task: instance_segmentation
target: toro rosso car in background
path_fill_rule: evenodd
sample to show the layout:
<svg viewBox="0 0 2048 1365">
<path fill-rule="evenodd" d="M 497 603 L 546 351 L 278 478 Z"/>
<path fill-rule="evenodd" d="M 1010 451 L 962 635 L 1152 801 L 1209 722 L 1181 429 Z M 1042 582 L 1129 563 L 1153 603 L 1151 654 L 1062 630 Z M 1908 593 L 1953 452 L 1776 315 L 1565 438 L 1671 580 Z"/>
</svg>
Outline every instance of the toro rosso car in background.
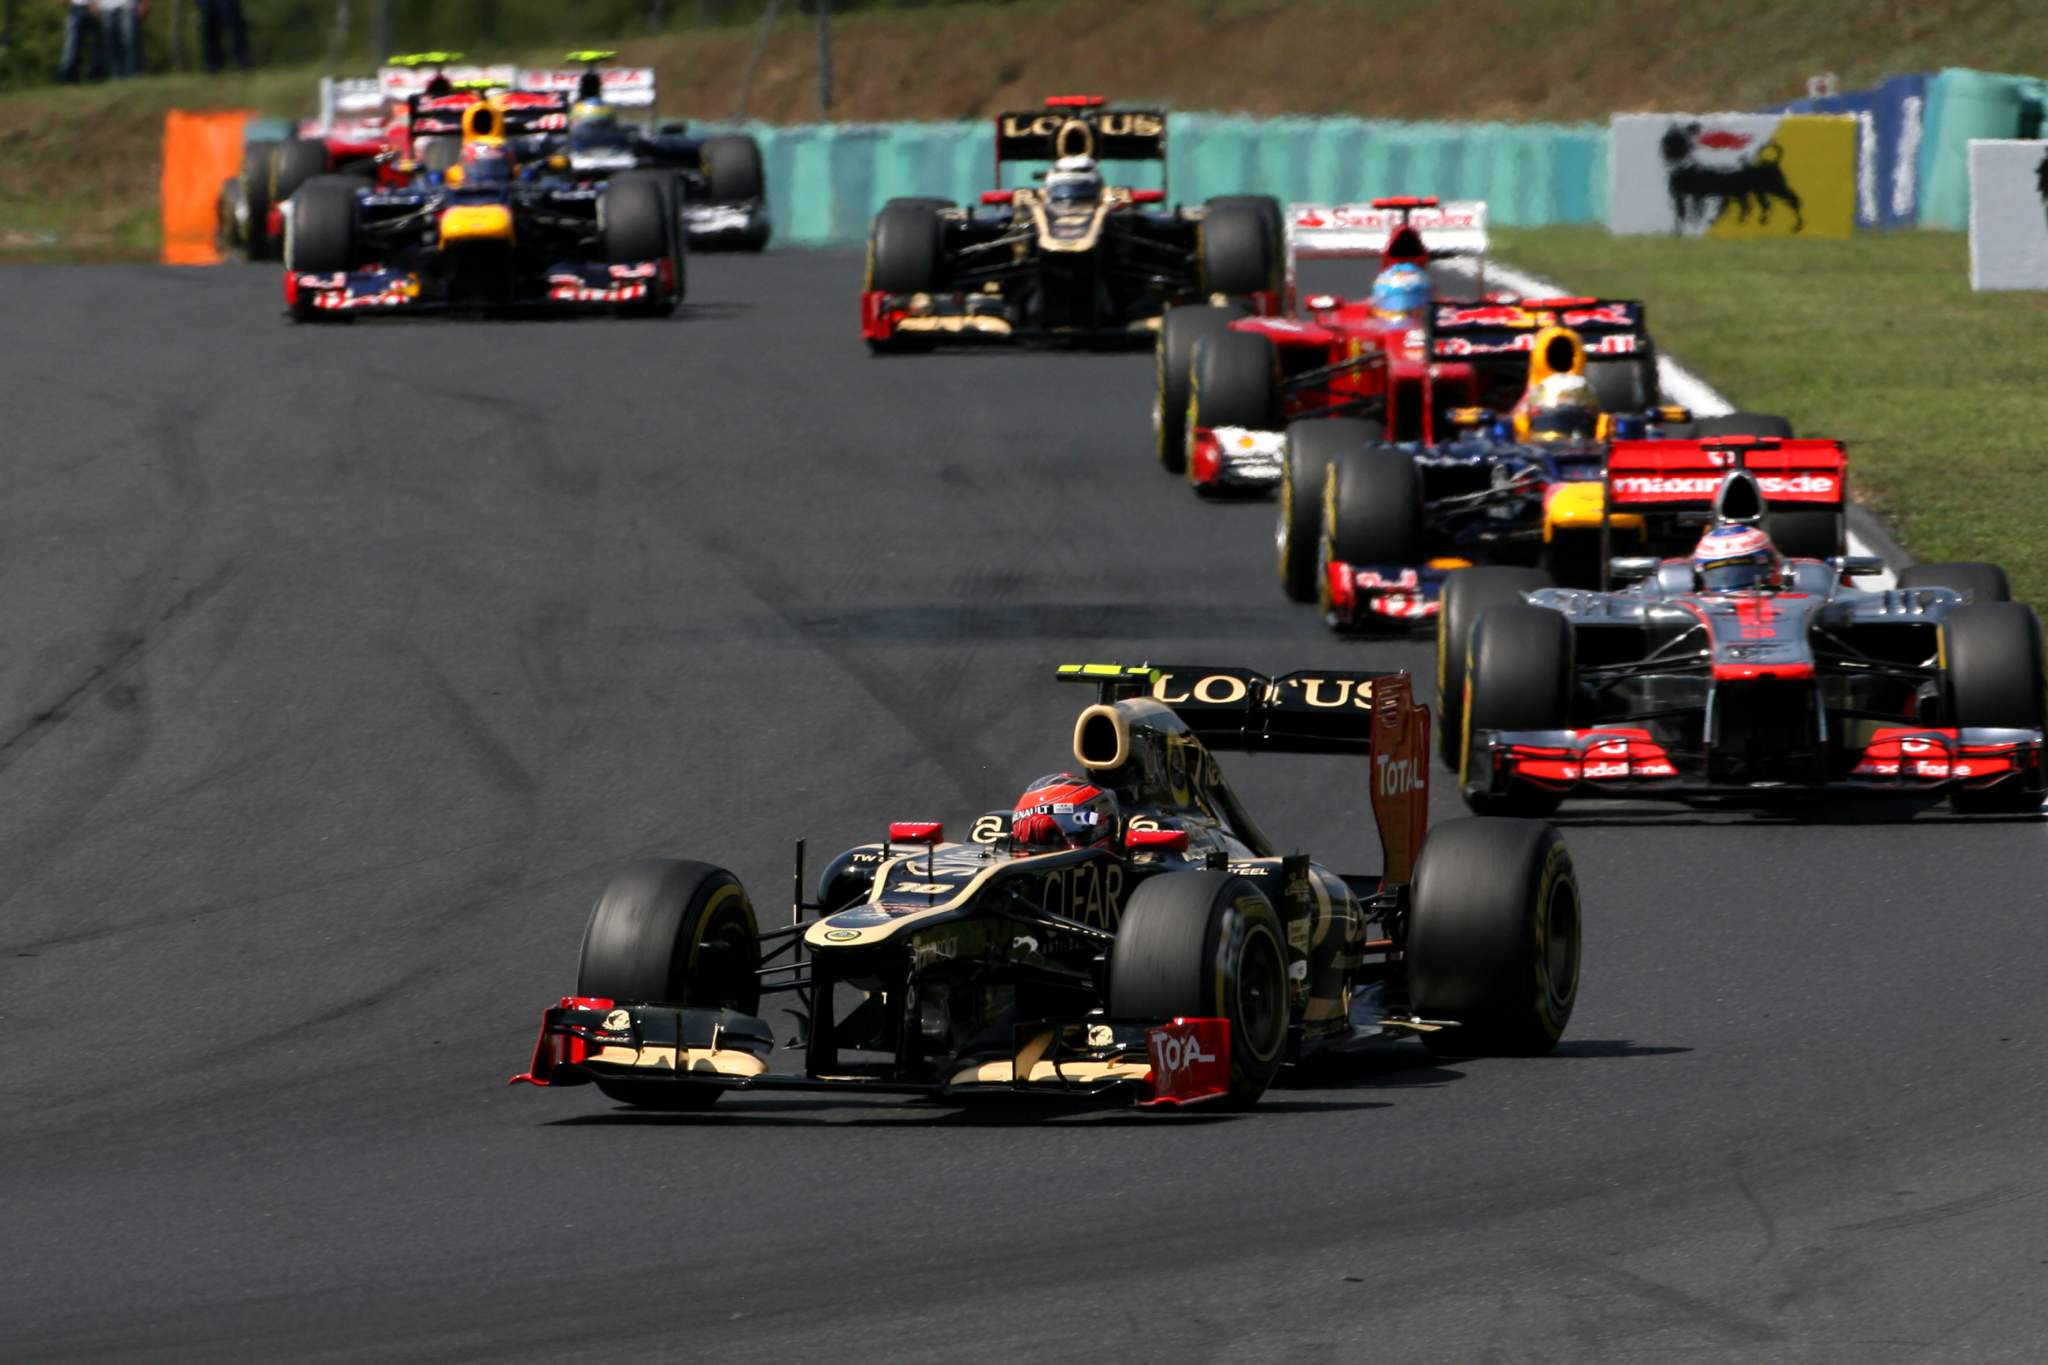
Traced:
<svg viewBox="0 0 2048 1365">
<path fill-rule="evenodd" d="M 1451 410 L 1451 420 L 1471 425 L 1440 446 L 1387 443 L 1345 419 L 1300 424 L 1288 433 L 1294 471 L 1319 462 L 1324 481 L 1320 498 L 1282 496 L 1288 512 L 1319 514 L 1318 538 L 1290 537 L 1283 552 L 1282 575 L 1296 568 L 1284 556 L 1315 546 L 1318 601 L 1330 625 L 1340 629 L 1411 625 L 1436 616 L 1446 578 L 1475 561 L 1541 567 L 1561 586 L 1603 588 L 1612 554 L 1663 556 L 1688 550 L 1706 521 L 1721 474 L 1744 465 L 1756 472 L 1767 503 L 1763 521 L 1784 553 L 1817 560 L 1843 554 L 1847 455 L 1838 440 L 1789 440 L 1789 424 L 1763 414 L 1735 414 L 1695 422 L 1684 409 L 1667 407 L 1645 414 L 1602 413 L 1583 373 L 1583 352 L 1574 333 L 1552 328 L 1531 363 L 1531 390 L 1505 419 L 1479 409 Z M 1780 432 L 1777 436 L 1693 434 Z"/>
<path fill-rule="evenodd" d="M 969 842 L 946 842 L 938 822 L 892 822 L 885 840 L 848 849 L 825 867 L 815 901 L 797 901 L 786 926 L 763 929 L 737 877 L 712 863 L 661 860 L 637 863 L 616 876 L 595 906 L 584 937 L 576 991 L 546 1010 L 526 1081 L 551 1087 L 593 1083 L 612 1100 L 644 1108 L 701 1109 L 731 1089 L 869 1090 L 950 1099 L 1013 1093 L 1171 1105 L 1255 1102 L 1288 1064 L 1375 1038 L 1419 1035 L 1432 1050 L 1458 1055 L 1547 1053 L 1565 1028 L 1577 994 L 1581 910 L 1570 855 L 1555 829 L 1534 820 L 1458 820 L 1427 832 L 1428 713 L 1413 703 L 1407 675 L 1312 671 L 1270 678 L 1245 669 L 1063 665 L 1059 675 L 1099 686 L 1099 701 L 1080 710 L 1070 743 L 1076 770 L 1036 780 L 1013 809 L 981 816 Z M 1344 875 L 1276 845 L 1249 816 L 1210 752 L 1224 748 L 1359 756 L 1386 861 L 1379 874 Z M 764 993 L 788 996 L 801 1034 L 802 1071 L 770 1071 L 775 1035 L 758 1013 Z"/>
<path fill-rule="evenodd" d="M 656 172 L 627 173 L 596 187 L 554 181 L 517 159 L 516 143 L 567 114 L 565 97 L 516 91 L 483 98 L 462 92 L 414 100 L 413 136 L 447 136 L 446 127 L 460 129 L 461 159 L 440 176 L 423 171 L 409 185 L 373 186 L 351 176 L 316 176 L 295 194 L 287 221 L 285 296 L 290 315 L 300 321 L 451 307 L 481 309 L 606 307 L 623 314 L 667 315 L 684 295 L 683 256 L 672 208 Z"/>
<path fill-rule="evenodd" d="M 1945 794 L 1958 812 L 2037 811 L 2048 791 L 2042 764 L 2044 715 L 2040 622 L 2031 609 L 2010 600 L 2004 572 L 1988 564 L 1927 564 L 1904 569 L 1894 590 L 1866 591 L 1846 584 L 1883 568 L 1875 558 L 1785 559 L 1761 527 L 1764 504 L 1756 473 L 1727 474 L 1716 502 L 1718 519 L 1689 559 L 1617 559 L 1615 570 L 1640 581 L 1614 592 L 1549 588 L 1527 570 L 1474 568 L 1451 577 L 1437 636 L 1445 758 L 1459 770 L 1463 796 L 1475 812 L 1545 814 L 1569 796 L 1739 798 L 1754 802 L 1832 791 Z"/>
<path fill-rule="evenodd" d="M 1231 304 L 1175 309 L 1162 323 L 1156 349 L 1154 420 L 1156 454 L 1167 471 L 1186 475 L 1199 493 L 1266 492 L 1285 485 L 1286 429 L 1305 418 L 1352 418 L 1373 438 L 1433 443 L 1450 430 L 1446 415 L 1453 409 L 1507 410 L 1524 392 L 1537 333 L 1560 323 L 1576 330 L 1593 362 L 1588 373 L 1614 412 L 1638 412 L 1649 408 L 1655 372 L 1640 303 L 1597 299 L 1515 300 L 1497 293 L 1464 302 L 1437 299 L 1426 271 L 1433 263 L 1464 258 L 1483 289 L 1487 215 L 1481 202 L 1440 204 L 1434 198 L 1387 198 L 1364 205 L 1295 205 L 1288 211 L 1286 316 L 1248 317 Z M 1298 263 L 1316 259 L 1374 260 L 1376 298 L 1299 293 Z M 1296 574 L 1290 591 L 1305 600 L 1314 595 L 1307 567 Z M 1390 285 L 1406 277 L 1407 297 L 1391 297 Z M 1312 564 L 1313 535 L 1302 538 Z M 1309 492 L 1321 487 L 1319 466 Z"/>
<path fill-rule="evenodd" d="M 523 69 L 516 75 L 515 90 L 559 95 L 571 101 L 566 129 L 552 136 L 544 152 L 563 159 L 558 169 L 579 183 L 596 184 L 625 171 L 660 171 L 670 178 L 669 195 L 677 207 L 690 250 L 727 249 L 759 252 L 771 236 L 761 151 L 752 135 L 689 136 L 682 120 L 654 121 L 657 93 L 654 69 L 604 66 L 616 53 L 605 51 L 569 52 L 567 60 L 585 64 L 579 69 Z"/>
<path fill-rule="evenodd" d="M 972 209 L 933 199 L 891 199 L 872 222 L 861 310 L 862 336 L 876 352 L 922 349 L 940 341 L 1005 340 L 1027 337 L 1095 341 L 1148 339 L 1165 307 L 1217 295 L 1242 298 L 1246 309 L 1269 312 L 1278 296 L 1280 230 L 1277 203 L 1265 196 L 1218 197 L 1199 209 L 1165 209 L 1166 189 L 1136 189 L 1104 183 L 1101 161 L 1152 161 L 1165 167 L 1167 124 L 1163 111 L 1105 109 L 1098 97 L 1049 98 L 1044 110 L 1003 113 L 996 118 L 995 155 L 998 186 L 1006 163 L 1049 162 L 1036 185 L 993 189 Z"/>
</svg>

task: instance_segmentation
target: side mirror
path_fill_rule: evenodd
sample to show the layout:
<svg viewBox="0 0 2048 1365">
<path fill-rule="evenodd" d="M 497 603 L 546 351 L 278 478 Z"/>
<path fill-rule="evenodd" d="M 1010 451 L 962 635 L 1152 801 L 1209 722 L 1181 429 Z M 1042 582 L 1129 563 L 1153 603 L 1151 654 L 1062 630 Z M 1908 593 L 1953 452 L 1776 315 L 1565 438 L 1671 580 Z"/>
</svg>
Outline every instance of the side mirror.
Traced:
<svg viewBox="0 0 2048 1365">
<path fill-rule="evenodd" d="M 1612 579 L 1619 582 L 1635 582 L 1654 576 L 1658 571 L 1661 562 L 1656 556 L 1628 556 L 1610 558 L 1609 573 Z"/>
<path fill-rule="evenodd" d="M 1157 189 L 1138 189 L 1131 192 L 1131 199 L 1134 204 L 1155 204 L 1162 203 L 1165 198 L 1165 191 Z"/>
<path fill-rule="evenodd" d="M 902 843 L 917 845 L 935 845 L 941 841 L 943 834 L 943 823 L 934 821 L 926 822 L 892 822 L 889 827 L 889 842 Z"/>
<path fill-rule="evenodd" d="M 1688 407 L 1672 404 L 1664 404 L 1657 409 L 1656 414 L 1658 422 L 1667 424 L 1688 422 L 1693 420 L 1694 415 Z"/>
<path fill-rule="evenodd" d="M 1146 852 L 1186 852 L 1189 846 L 1189 836 L 1186 830 L 1135 828 L 1126 832 L 1124 843 L 1127 850 L 1133 853 Z"/>
<path fill-rule="evenodd" d="M 980 202 L 986 206 L 995 206 L 1012 204 L 1016 191 L 1008 189 L 983 191 L 980 196 Z"/>
<path fill-rule="evenodd" d="M 1852 577 L 1875 576 L 1886 572 L 1886 566 L 1881 557 L 1869 555 L 1831 556 L 1825 563 L 1842 575 Z"/>
</svg>

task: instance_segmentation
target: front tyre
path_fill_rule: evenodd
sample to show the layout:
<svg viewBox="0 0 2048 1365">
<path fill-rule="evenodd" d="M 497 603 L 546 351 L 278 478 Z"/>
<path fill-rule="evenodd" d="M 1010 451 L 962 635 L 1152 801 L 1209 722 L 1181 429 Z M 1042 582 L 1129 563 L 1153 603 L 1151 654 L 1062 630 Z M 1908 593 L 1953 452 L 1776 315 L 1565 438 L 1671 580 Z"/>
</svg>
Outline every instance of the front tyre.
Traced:
<svg viewBox="0 0 2048 1365">
<path fill-rule="evenodd" d="M 1186 420 L 1190 398 L 1194 352 L 1199 341 L 1226 331 L 1232 321 L 1245 315 L 1245 309 L 1236 305 L 1216 306 L 1186 306 L 1170 309 L 1163 315 L 1155 346 L 1155 391 L 1154 420 L 1155 454 L 1167 472 L 1177 475 L 1185 473 L 1187 454 Z"/>
<path fill-rule="evenodd" d="M 1228 1019 L 1230 1026 L 1230 1104 L 1252 1105 L 1274 1080 L 1283 1061 L 1289 1023 L 1285 937 L 1276 911 L 1254 882 L 1223 871 L 1161 873 L 1139 884 L 1122 915 L 1110 961 L 1109 1014 L 1119 1020 L 1166 1022 L 1177 1017 Z"/>
<path fill-rule="evenodd" d="M 1277 575 L 1289 600 L 1312 603 L 1318 599 L 1317 570 L 1324 496 L 1331 464 L 1362 452 L 1367 445 L 1385 440 L 1385 427 L 1377 419 L 1319 418 L 1291 423 L 1287 426 L 1275 543 Z"/>
<path fill-rule="evenodd" d="M 1457 819 L 1431 829 L 1416 870 L 1405 950 L 1411 1004 L 1420 1017 L 1455 1021 L 1456 1027 L 1424 1034 L 1425 1045 L 1435 1054 L 1464 1056 L 1535 1056 L 1550 1052 L 1562 1036 L 1575 1005 L 1581 966 L 1581 905 L 1570 852 L 1555 827 L 1533 820 Z"/>
<path fill-rule="evenodd" d="M 760 959 L 755 915 L 742 885 L 730 871 L 702 862 L 654 859 L 633 863 L 614 877 L 592 912 L 581 949 L 576 994 L 629 1002 L 730 1010 L 750 1015 L 758 1011 Z M 723 1087 L 683 1082 L 598 1078 L 599 1090 L 618 1102 L 644 1108 L 697 1109 L 715 1103 Z"/>
<path fill-rule="evenodd" d="M 1478 732 L 1563 730 L 1569 726 L 1574 679 L 1571 626 L 1559 612 L 1524 602 L 1509 602 L 1487 610 L 1473 629 L 1467 664 L 1467 701 L 1462 732 L 1460 784 L 1468 807 L 1477 815 L 1541 817 L 1561 805 L 1563 794 L 1519 780 L 1502 792 L 1470 790 L 1471 760 Z"/>
<path fill-rule="evenodd" d="M 1946 682 L 1952 723 L 1958 727 L 2038 730 L 2048 726 L 2048 706 L 2044 706 L 2041 627 L 2037 615 L 2027 605 L 2006 601 L 1985 601 L 1956 607 L 1941 624 L 1943 653 L 1947 661 Z M 1950 796 L 1955 811 L 1968 814 L 2025 813 L 2041 808 L 2043 793 L 2013 776 L 1986 788 L 1956 788 Z"/>
<path fill-rule="evenodd" d="M 1453 773 L 1460 769 L 1464 740 L 1464 706 L 1467 666 L 1472 631 L 1485 611 L 1494 606 L 1526 602 L 1525 594 L 1554 586 L 1549 576 L 1541 569 L 1507 566 L 1476 566 L 1452 573 L 1445 582 L 1437 624 L 1438 739 L 1440 756 Z"/>
</svg>

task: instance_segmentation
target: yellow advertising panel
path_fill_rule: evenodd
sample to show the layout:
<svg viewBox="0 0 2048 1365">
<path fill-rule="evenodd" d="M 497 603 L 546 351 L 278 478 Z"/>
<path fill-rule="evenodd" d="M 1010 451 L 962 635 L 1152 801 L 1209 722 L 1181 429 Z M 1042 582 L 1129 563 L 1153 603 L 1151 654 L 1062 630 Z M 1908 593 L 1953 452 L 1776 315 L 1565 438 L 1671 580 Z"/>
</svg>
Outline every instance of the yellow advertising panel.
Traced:
<svg viewBox="0 0 2048 1365">
<path fill-rule="evenodd" d="M 1720 209 L 1705 229 L 1705 236 L 1726 238 L 1749 238 L 1769 236 L 1848 237 L 1854 232 L 1856 214 L 1857 122 L 1851 117 L 1833 115 L 1787 115 L 1780 118 L 1769 139 L 1741 164 L 1720 172 Z"/>
</svg>

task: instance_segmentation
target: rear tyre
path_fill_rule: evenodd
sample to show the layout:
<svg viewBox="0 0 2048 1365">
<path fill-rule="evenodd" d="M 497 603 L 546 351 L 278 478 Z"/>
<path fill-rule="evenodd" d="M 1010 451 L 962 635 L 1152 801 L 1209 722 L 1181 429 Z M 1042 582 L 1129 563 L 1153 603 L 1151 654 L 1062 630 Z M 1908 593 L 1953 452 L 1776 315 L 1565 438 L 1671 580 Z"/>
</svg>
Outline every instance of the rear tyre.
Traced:
<svg viewBox="0 0 2048 1365">
<path fill-rule="evenodd" d="M 654 176 L 622 176 L 607 183 L 600 201 L 600 217 L 608 261 L 614 264 L 637 264 L 667 260 L 673 267 L 679 258 L 673 244 L 673 212 L 660 179 Z M 645 300 L 618 306 L 621 316 L 666 316 L 674 311 L 681 289 L 681 279 L 674 295 L 664 295 L 654 288 Z"/>
<path fill-rule="evenodd" d="M 1203 292 L 1211 294 L 1241 295 L 1278 291 L 1280 256 L 1271 225 L 1277 218 L 1277 205 L 1270 212 L 1252 196 L 1234 196 L 1227 200 L 1211 200 L 1198 228 L 1198 251 Z"/>
<path fill-rule="evenodd" d="M 1575 1006 L 1581 964 L 1581 907 L 1571 856 L 1556 829 L 1539 821 L 1458 819 L 1432 828 L 1417 865 L 1405 952 L 1412 1006 L 1421 1018 L 1456 1020 L 1457 1027 L 1423 1035 L 1425 1044 L 1435 1054 L 1460 1056 L 1536 1056 L 1553 1051 Z"/>
<path fill-rule="evenodd" d="M 1169 309 L 1162 318 L 1155 346 L 1155 400 L 1153 417 L 1156 456 L 1167 472 L 1178 475 L 1185 472 L 1187 453 L 1186 421 L 1192 378 L 1193 354 L 1197 342 L 1227 330 L 1229 323 L 1247 312 L 1237 305 L 1220 306 L 1187 306 Z"/>
<path fill-rule="evenodd" d="M 1223 1018 L 1230 1022 L 1230 1104 L 1253 1104 L 1271 1084 L 1283 1061 L 1289 1022 L 1286 944 L 1277 912 L 1253 881 L 1223 872 L 1172 872 L 1144 880 L 1134 891 L 1121 918 L 1110 961 L 1109 1012 L 1116 1019 L 1168 1021 L 1176 1017 Z"/>
<path fill-rule="evenodd" d="M 2008 578 L 2000 565 L 1981 562 L 1918 563 L 1900 570 L 1897 576 L 1898 586 L 1902 589 L 1941 587 L 1968 594 L 1972 604 L 2010 602 L 2012 598 Z"/>
<path fill-rule="evenodd" d="M 582 945 L 576 994 L 632 1003 L 729 1009 L 752 1016 L 759 1007 L 759 949 L 755 915 L 742 885 L 728 870 L 700 862 L 656 859 L 633 863 L 614 877 L 593 910 Z M 643 1108 L 701 1109 L 715 1102 L 723 1090 L 717 1085 L 605 1078 L 597 1080 L 600 1090 L 615 1101 Z"/>
<path fill-rule="evenodd" d="M 1793 438 L 1792 424 L 1783 416 L 1738 411 L 1723 415 L 1696 419 L 1694 434 L 1700 438 L 1735 436 L 1751 436 L 1784 439 Z"/>
<path fill-rule="evenodd" d="M 1372 419 L 1328 418 L 1293 422 L 1287 426 L 1276 533 L 1277 571 L 1286 596 L 1297 602 L 1315 602 L 1318 596 L 1317 571 L 1324 497 L 1330 465 L 1386 438 L 1383 424 Z"/>
<path fill-rule="evenodd" d="M 270 237 L 268 226 L 269 211 L 274 202 L 270 193 L 273 175 L 272 162 L 279 144 L 273 140 L 259 140 L 245 144 L 241 173 L 238 182 L 239 216 L 245 226 L 238 243 L 249 261 L 277 258 L 279 245 Z"/>
<path fill-rule="evenodd" d="M 1479 731 L 1560 730 L 1569 725 L 1573 679 L 1571 628 L 1561 613 L 1528 603 L 1512 602 L 1492 607 L 1479 618 L 1472 633 L 1467 668 L 1467 703 L 1463 719 L 1460 780 L 1462 789 L 1469 780 L 1474 738 Z M 1465 792 L 1466 805 L 1477 815 L 1540 817 L 1553 812 L 1561 803 L 1563 795 L 1519 781 L 1504 792 Z"/>
<path fill-rule="evenodd" d="M 2030 607 L 2009 601 L 1986 601 L 1959 606 L 1942 622 L 1943 647 L 1947 662 L 1946 679 L 1952 723 L 1960 727 L 2039 729 L 2045 724 L 2040 621 Z M 1951 793 L 1951 806 L 1960 813 L 2022 813 L 2040 809 L 2043 793 L 2014 778 L 1982 790 L 1957 789 Z"/>
<path fill-rule="evenodd" d="M 316 140 L 289 139 L 278 143 L 271 164 L 270 203 L 285 204 L 298 189 L 315 178 L 325 176 L 328 171 L 328 156 L 326 144 Z"/>
<path fill-rule="evenodd" d="M 286 269 L 295 273 L 330 274 L 347 272 L 354 267 L 356 199 L 361 182 L 352 176 L 317 176 L 298 187 L 287 219 L 283 253 Z"/>
<path fill-rule="evenodd" d="M 744 135 L 725 135 L 707 139 L 702 146 L 700 157 L 710 199 L 717 203 L 757 201 L 764 197 L 765 179 L 760 149 L 755 137 Z"/>
<path fill-rule="evenodd" d="M 1764 527 L 1782 555 L 1792 558 L 1825 559 L 1846 554 L 1846 529 L 1844 513 L 1837 511 L 1799 509 L 1766 511 Z"/>
<path fill-rule="evenodd" d="M 1624 360 L 1589 360 L 1584 370 L 1601 409 L 1604 413 L 1630 415 L 1646 413 L 1657 406 L 1658 390 L 1656 365 L 1653 357 L 1632 357 Z"/>
<path fill-rule="evenodd" d="M 1461 768 L 1464 740 L 1463 724 L 1467 666 L 1473 628 L 1490 607 L 1524 602 L 1524 594 L 1553 586 L 1549 576 L 1540 569 L 1496 566 L 1477 566 L 1452 573 L 1446 581 L 1437 622 L 1438 747 L 1446 766 L 1455 773 Z"/>
</svg>

